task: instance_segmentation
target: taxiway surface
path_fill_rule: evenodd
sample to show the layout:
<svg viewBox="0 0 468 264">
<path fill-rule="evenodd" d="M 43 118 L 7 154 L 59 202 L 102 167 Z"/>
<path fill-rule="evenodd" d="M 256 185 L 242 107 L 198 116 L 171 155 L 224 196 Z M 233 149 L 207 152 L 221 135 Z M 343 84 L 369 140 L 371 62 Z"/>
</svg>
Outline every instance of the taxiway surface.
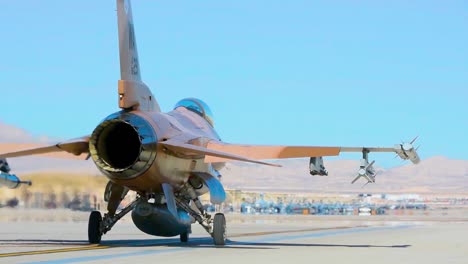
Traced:
<svg viewBox="0 0 468 264">
<path fill-rule="evenodd" d="M 319 216 L 270 217 L 234 216 L 227 215 L 229 240 L 225 247 L 215 247 L 205 231 L 194 224 L 189 244 L 180 243 L 178 238 L 157 238 L 143 234 L 128 219 L 118 223 L 103 239 L 101 245 L 89 245 L 87 241 L 87 222 L 78 217 L 73 221 L 25 221 L 21 219 L 0 222 L 0 263 L 235 263 L 348 263 L 468 263 L 468 222 L 466 218 L 458 219 L 410 219 L 373 216 L 369 217 L 349 216 L 323 217 Z"/>
</svg>

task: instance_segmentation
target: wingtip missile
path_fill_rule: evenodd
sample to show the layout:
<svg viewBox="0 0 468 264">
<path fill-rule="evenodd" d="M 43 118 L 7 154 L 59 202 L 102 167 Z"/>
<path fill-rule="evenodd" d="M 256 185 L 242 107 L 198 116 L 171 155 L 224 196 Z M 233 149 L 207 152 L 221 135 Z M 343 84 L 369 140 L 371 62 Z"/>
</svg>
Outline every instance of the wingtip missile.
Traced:
<svg viewBox="0 0 468 264">
<path fill-rule="evenodd" d="M 413 144 L 417 138 L 416 138 L 411 141 L 412 142 L 400 144 L 395 145 L 395 151 L 398 155 L 398 156 L 404 160 L 409 160 L 414 164 L 418 164 L 420 161 L 419 154 L 418 156 L 417 149 L 420 147 L 416 148 L 413 145 Z"/>
<path fill-rule="evenodd" d="M 0 175 L 0 187 L 4 186 L 9 188 L 11 189 L 15 189 L 19 187 L 20 185 L 25 184 L 29 186 L 33 185 L 31 181 L 21 181 L 17 176 L 13 174 L 5 173 L 1 172 Z"/>
</svg>

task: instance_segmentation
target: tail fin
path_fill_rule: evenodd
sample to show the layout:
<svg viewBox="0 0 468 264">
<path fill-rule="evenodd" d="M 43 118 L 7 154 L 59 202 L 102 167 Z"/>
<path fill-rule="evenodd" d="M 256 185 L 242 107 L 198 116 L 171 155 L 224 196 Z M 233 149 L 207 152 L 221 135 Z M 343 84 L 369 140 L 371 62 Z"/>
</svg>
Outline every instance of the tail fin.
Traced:
<svg viewBox="0 0 468 264">
<path fill-rule="evenodd" d="M 120 63 L 121 79 L 118 84 L 119 100 L 119 107 L 125 109 L 135 109 L 145 111 L 160 111 L 159 105 L 149 89 L 142 81 L 141 78 L 139 62 L 132 15 L 130 0 L 117 0 L 118 25 L 119 37 L 119 47 Z"/>
</svg>

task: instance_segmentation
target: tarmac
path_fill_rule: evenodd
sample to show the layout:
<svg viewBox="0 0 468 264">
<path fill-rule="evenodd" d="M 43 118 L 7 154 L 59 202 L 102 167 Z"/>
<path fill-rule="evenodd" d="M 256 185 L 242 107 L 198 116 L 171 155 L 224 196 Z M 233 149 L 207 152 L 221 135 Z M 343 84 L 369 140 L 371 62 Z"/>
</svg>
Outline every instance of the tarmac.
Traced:
<svg viewBox="0 0 468 264">
<path fill-rule="evenodd" d="M 0 220 L 0 263 L 237 263 L 347 263 L 468 263 L 468 217 L 394 216 L 259 216 L 227 214 L 228 226 L 228 241 L 225 247 L 216 247 L 206 232 L 197 225 L 193 225 L 193 232 L 188 243 L 180 243 L 178 237 L 170 238 L 160 238 L 147 235 L 135 228 L 130 219 L 126 217 L 104 236 L 100 245 L 90 245 L 87 241 L 87 213 L 83 212 L 72 213 L 55 210 L 36 212 L 31 215 L 47 214 L 47 219 L 20 218 L 21 212 L 1 209 L 3 216 L 8 215 L 13 218 Z M 72 214 L 71 219 L 60 214 Z"/>
</svg>

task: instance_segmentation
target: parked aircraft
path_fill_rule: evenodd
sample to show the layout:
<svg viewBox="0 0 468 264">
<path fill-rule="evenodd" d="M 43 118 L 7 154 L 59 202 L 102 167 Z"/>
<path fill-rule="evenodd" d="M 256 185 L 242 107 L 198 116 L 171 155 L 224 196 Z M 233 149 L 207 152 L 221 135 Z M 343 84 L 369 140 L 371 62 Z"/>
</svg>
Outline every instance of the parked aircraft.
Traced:
<svg viewBox="0 0 468 264">
<path fill-rule="evenodd" d="M 197 222 L 212 236 L 215 245 L 224 245 L 226 240 L 226 221 L 222 212 L 212 215 L 205 211 L 199 199 L 201 195 L 209 192 L 212 204 L 222 204 L 226 197 L 224 189 L 218 178 L 219 172 L 225 162 L 233 160 L 275 166 L 279 165 L 261 160 L 308 157 L 336 156 L 343 152 L 395 152 L 403 159 L 418 163 L 419 157 L 411 144 L 399 144 L 389 148 L 358 147 L 280 146 L 240 145 L 222 142 L 215 130 L 215 124 L 210 108 L 201 100 L 193 98 L 183 99 L 176 104 L 173 110 L 166 113 L 161 112 L 157 99 L 142 81 L 130 0 L 117 0 L 120 66 L 121 80 L 118 81 L 118 103 L 120 110 L 106 117 L 94 130 L 90 135 L 49 146 L 1 154 L 0 158 L 8 158 L 53 152 L 66 152 L 77 155 L 88 154 L 102 173 L 108 178 L 109 182 L 104 192 L 105 200 L 109 202 L 103 218 L 99 211 L 93 211 L 90 215 L 88 229 L 89 243 L 100 243 L 102 235 L 110 231 L 117 221 L 131 211 L 134 224 L 142 231 L 151 235 L 168 237 L 179 236 L 182 242 L 188 241 L 192 223 Z M 117 212 L 118 206 L 128 191 L 138 192 L 138 196 L 132 203 Z M 325 174 L 325 168 L 320 168 L 316 173 Z"/>
</svg>

